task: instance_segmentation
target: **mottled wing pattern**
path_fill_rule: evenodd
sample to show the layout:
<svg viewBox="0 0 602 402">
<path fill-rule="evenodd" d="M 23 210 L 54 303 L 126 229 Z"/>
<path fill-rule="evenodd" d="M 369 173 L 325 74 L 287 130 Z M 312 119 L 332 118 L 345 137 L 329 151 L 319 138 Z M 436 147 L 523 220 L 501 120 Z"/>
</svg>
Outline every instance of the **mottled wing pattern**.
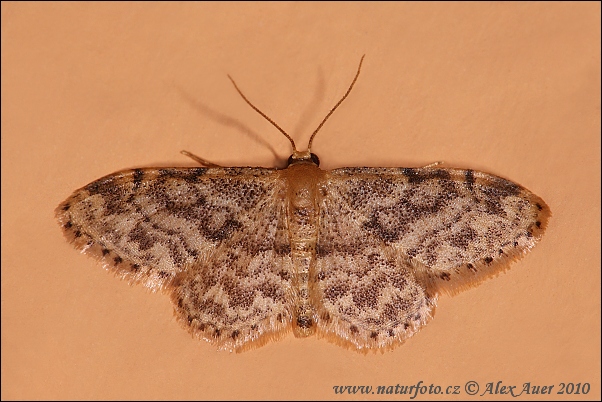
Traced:
<svg viewBox="0 0 602 402">
<path fill-rule="evenodd" d="M 316 250 L 317 262 L 315 298 L 318 302 L 319 328 L 322 333 L 338 335 L 342 341 L 349 340 L 356 348 L 387 347 L 412 335 L 429 319 L 439 292 L 453 293 L 505 269 L 506 263 L 528 251 L 542 235 L 551 212 L 543 200 L 517 184 L 496 176 L 470 170 L 426 168 L 418 169 L 396 168 L 343 168 L 329 172 L 322 186 L 322 196 L 319 202 L 320 220 Z"/>
<path fill-rule="evenodd" d="M 150 168 L 125 171 L 104 177 L 78 190 L 57 208 L 56 213 L 67 237 L 81 250 L 100 259 L 108 269 L 133 282 L 139 282 L 154 290 L 164 289 L 171 292 L 177 316 L 195 334 L 225 349 L 236 349 L 248 342 L 277 336 L 288 328 L 291 318 L 287 299 L 290 293 L 291 261 L 285 213 L 284 185 L 277 170 L 257 168 L 196 168 L 156 169 Z"/>
</svg>

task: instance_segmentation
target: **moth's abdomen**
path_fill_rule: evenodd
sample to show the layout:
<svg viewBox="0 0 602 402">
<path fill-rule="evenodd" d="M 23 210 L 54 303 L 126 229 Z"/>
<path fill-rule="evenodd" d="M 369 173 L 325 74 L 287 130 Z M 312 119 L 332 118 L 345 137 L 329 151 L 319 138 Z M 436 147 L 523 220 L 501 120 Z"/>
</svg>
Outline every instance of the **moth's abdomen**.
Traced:
<svg viewBox="0 0 602 402">
<path fill-rule="evenodd" d="M 319 211 L 317 201 L 317 184 L 323 172 L 314 164 L 306 163 L 290 166 L 284 173 L 287 180 L 288 194 L 287 216 L 293 266 L 293 287 L 295 291 L 293 303 L 293 331 L 296 337 L 306 337 L 314 334 L 317 321 L 316 309 L 312 302 L 312 279 L 315 275 L 315 261 Z"/>
</svg>

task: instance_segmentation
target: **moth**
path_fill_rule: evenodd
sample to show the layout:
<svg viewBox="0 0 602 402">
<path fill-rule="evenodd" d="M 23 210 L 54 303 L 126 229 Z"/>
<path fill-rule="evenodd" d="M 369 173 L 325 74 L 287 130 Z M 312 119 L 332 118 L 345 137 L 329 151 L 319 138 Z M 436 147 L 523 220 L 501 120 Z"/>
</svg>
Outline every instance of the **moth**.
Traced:
<svg viewBox="0 0 602 402">
<path fill-rule="evenodd" d="M 439 294 L 454 294 L 500 272 L 534 246 L 546 228 L 551 211 L 544 201 L 527 189 L 501 177 L 468 169 L 442 168 L 439 164 L 420 168 L 380 168 L 350 167 L 326 171 L 319 168 L 319 158 L 310 151 L 315 135 L 350 92 L 359 76 L 363 56 L 352 84 L 311 136 L 306 151 L 298 151 L 292 138 L 245 97 L 230 77 L 237 91 L 250 106 L 275 126 L 293 145 L 286 169 L 251 167 L 221 167 L 183 151 L 205 167 L 189 168 L 146 168 L 121 171 L 99 179 L 79 189 L 57 207 L 56 216 L 68 240 L 81 251 L 100 260 L 108 270 L 131 282 L 169 293 L 178 319 L 191 333 L 225 350 L 244 350 L 292 332 L 298 338 L 316 334 L 358 350 L 380 350 L 395 347 L 415 333 L 431 319 Z"/>
</svg>

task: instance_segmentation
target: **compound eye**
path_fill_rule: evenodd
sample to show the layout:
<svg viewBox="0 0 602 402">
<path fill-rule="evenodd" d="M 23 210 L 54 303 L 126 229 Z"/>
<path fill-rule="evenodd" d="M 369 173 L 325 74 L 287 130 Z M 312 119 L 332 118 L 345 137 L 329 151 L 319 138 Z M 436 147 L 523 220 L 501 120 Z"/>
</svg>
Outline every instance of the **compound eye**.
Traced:
<svg viewBox="0 0 602 402">
<path fill-rule="evenodd" d="M 320 163 L 320 161 L 317 155 L 312 153 L 311 152 L 310 157 L 311 161 L 317 166 L 319 167 Z"/>
</svg>

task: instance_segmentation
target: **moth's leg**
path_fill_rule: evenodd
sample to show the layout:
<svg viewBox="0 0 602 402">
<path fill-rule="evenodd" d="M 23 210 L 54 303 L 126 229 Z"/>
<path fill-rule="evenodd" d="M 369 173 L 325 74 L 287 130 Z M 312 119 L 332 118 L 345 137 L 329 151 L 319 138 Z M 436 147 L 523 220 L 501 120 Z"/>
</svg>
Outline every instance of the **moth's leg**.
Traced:
<svg viewBox="0 0 602 402">
<path fill-rule="evenodd" d="M 208 167 L 222 167 L 221 165 L 215 164 L 211 162 L 197 156 L 187 151 L 183 150 L 180 152 L 184 155 L 189 157 L 197 162 L 203 166 Z"/>
<path fill-rule="evenodd" d="M 442 161 L 437 161 L 422 167 L 423 168 L 430 168 L 441 165 L 445 162 Z"/>
</svg>

